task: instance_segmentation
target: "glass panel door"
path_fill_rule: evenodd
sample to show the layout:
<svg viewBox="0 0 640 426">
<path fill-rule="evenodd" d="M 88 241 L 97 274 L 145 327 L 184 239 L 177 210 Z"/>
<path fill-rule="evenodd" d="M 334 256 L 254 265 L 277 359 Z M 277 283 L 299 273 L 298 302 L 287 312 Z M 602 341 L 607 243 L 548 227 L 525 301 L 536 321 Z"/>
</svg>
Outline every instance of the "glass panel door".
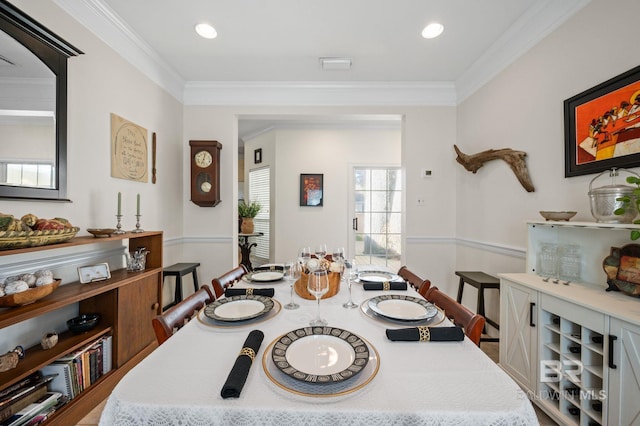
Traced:
<svg viewBox="0 0 640 426">
<path fill-rule="evenodd" d="M 354 167 L 353 182 L 354 215 L 352 221 L 352 245 L 357 264 L 368 264 L 384 266 L 397 271 L 401 265 L 402 206 L 402 188 L 401 169 L 397 167 Z"/>
</svg>

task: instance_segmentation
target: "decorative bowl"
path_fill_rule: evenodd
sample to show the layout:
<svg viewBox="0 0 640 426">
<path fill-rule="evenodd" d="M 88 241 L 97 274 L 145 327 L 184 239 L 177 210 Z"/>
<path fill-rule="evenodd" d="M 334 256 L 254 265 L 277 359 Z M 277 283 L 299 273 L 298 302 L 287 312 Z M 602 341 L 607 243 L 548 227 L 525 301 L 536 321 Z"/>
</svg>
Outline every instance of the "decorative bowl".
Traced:
<svg viewBox="0 0 640 426">
<path fill-rule="evenodd" d="M 24 305 L 32 303 L 49 295 L 60 285 L 61 281 L 60 279 L 56 279 L 53 283 L 37 287 L 31 288 L 29 290 L 0 297 L 0 307 L 12 307 Z"/>
<path fill-rule="evenodd" d="M 80 229 L 79 227 L 74 227 L 58 230 L 21 231 L 0 231 L 0 250 L 24 248 L 53 244 L 67 241 L 74 237 Z"/>
<path fill-rule="evenodd" d="M 574 211 L 540 211 L 540 214 L 548 221 L 568 221 L 578 213 Z"/>
<path fill-rule="evenodd" d="M 94 328 L 98 323 L 100 319 L 100 314 L 95 313 L 93 314 L 83 314 L 77 317 L 71 319 L 67 321 L 67 325 L 70 331 L 74 333 L 79 334 L 90 330 Z"/>
<path fill-rule="evenodd" d="M 106 228 L 90 228 L 86 230 L 95 237 L 98 238 L 110 237 L 114 233 L 115 233 L 116 229 Z"/>
<path fill-rule="evenodd" d="M 43 350 L 47 350 L 53 348 L 58 342 L 58 334 L 54 332 L 49 332 L 44 335 L 41 339 L 41 346 Z"/>
</svg>

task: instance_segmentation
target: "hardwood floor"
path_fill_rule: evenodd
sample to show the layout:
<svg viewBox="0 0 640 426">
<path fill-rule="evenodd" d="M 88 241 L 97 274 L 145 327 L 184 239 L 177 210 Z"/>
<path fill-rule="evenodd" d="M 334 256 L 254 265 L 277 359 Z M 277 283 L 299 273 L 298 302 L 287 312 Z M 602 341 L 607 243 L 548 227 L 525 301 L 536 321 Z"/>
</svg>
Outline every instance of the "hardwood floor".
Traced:
<svg viewBox="0 0 640 426">
<path fill-rule="evenodd" d="M 102 410 L 106 401 L 104 401 L 96 407 L 83 419 L 76 426 L 98 426 L 99 421 Z M 498 363 L 499 359 L 499 343 L 495 342 L 482 342 L 481 348 L 494 362 Z M 533 404 L 541 426 L 557 426 L 557 423 L 555 422 Z"/>
</svg>

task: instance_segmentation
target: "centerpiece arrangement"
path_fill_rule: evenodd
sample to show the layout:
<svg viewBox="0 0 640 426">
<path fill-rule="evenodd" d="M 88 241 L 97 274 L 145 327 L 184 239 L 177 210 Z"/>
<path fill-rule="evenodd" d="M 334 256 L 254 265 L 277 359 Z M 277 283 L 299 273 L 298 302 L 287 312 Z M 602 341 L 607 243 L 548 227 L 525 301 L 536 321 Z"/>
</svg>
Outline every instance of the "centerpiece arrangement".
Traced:
<svg viewBox="0 0 640 426">
<path fill-rule="evenodd" d="M 319 259 L 317 258 L 311 258 L 305 261 L 303 267 L 300 279 L 294 284 L 294 289 L 299 296 L 305 299 L 312 300 L 316 299 L 315 295 L 311 294 L 308 289 L 308 283 L 309 277 L 312 272 L 322 270 L 327 272 L 329 286 L 328 290 L 320 299 L 324 299 L 332 297 L 338 293 L 340 288 L 341 273 L 343 268 L 342 260 L 333 261 L 331 255 Z"/>
<path fill-rule="evenodd" d="M 252 201 L 248 204 L 242 199 L 238 204 L 238 213 L 241 219 L 240 232 L 244 234 L 252 234 L 254 231 L 254 224 L 253 220 L 260 211 L 262 207 L 260 203 L 256 201 Z"/>
</svg>

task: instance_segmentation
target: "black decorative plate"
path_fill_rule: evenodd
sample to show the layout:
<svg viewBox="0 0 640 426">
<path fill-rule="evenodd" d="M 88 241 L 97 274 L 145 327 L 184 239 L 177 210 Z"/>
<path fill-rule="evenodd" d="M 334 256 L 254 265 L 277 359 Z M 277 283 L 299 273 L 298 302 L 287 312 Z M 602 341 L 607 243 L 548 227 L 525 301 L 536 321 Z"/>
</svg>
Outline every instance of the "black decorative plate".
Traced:
<svg viewBox="0 0 640 426">
<path fill-rule="evenodd" d="M 273 309 L 274 303 L 272 299 L 264 296 L 250 295 L 240 295 L 236 296 L 226 297 L 218 299 L 204 308 L 204 314 L 209 318 L 219 321 L 232 322 L 243 321 L 259 317 L 267 313 Z"/>
<path fill-rule="evenodd" d="M 428 319 L 436 315 L 438 311 L 434 305 L 426 300 L 410 296 L 392 294 L 379 296 L 369 299 L 368 304 L 371 310 L 380 315 L 397 320 L 408 321 L 415 321 Z"/>
<path fill-rule="evenodd" d="M 272 359 L 277 369 L 292 378 L 305 382 L 319 384 L 330 384 L 342 382 L 352 378 L 362 371 L 369 361 L 369 348 L 362 338 L 344 329 L 332 327 L 314 327 L 310 326 L 294 330 L 282 336 L 275 342 L 272 352 Z"/>
</svg>

